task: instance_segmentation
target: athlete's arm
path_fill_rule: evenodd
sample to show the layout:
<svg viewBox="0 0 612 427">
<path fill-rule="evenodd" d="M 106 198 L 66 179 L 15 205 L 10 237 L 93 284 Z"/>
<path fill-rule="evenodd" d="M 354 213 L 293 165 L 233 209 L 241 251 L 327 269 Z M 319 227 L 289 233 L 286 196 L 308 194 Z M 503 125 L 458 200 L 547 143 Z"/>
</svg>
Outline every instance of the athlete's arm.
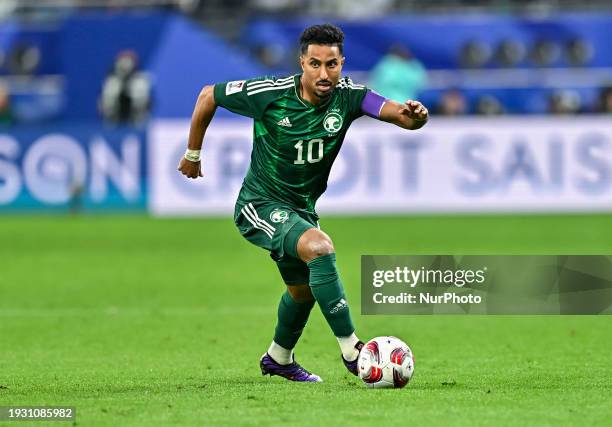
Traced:
<svg viewBox="0 0 612 427">
<path fill-rule="evenodd" d="M 396 125 L 405 129 L 414 130 L 421 128 L 428 122 L 428 111 L 419 101 L 409 100 L 402 104 L 388 99 L 383 106 L 379 118 L 382 120 Z"/>
<path fill-rule="evenodd" d="M 188 142 L 188 150 L 193 150 L 200 151 L 202 147 L 204 135 L 215 113 L 217 106 L 214 99 L 214 85 L 204 86 L 198 97 L 192 116 Z M 189 160 L 185 157 L 181 158 L 178 169 L 181 173 L 189 178 L 193 178 L 202 177 L 201 164 L 198 154 L 198 161 L 193 161 Z"/>
<path fill-rule="evenodd" d="M 392 100 L 386 99 L 373 91 L 368 91 L 365 96 L 362 103 L 362 111 L 370 116 L 386 122 L 392 123 L 405 129 L 414 130 L 419 129 L 427 123 L 428 117 L 428 110 L 418 101 L 409 100 L 402 104 Z"/>
</svg>

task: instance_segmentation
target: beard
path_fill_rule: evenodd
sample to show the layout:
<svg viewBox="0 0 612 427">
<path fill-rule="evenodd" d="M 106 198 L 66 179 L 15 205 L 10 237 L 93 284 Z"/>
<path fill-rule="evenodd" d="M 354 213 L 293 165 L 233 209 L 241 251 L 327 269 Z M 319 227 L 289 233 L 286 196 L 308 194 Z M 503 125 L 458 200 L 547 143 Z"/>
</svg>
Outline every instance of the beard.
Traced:
<svg viewBox="0 0 612 427">
<path fill-rule="evenodd" d="M 331 90 L 327 92 L 323 92 L 316 90 L 315 89 L 314 93 L 318 98 L 325 99 L 330 97 L 332 92 Z"/>
<path fill-rule="evenodd" d="M 318 84 L 322 82 L 318 82 L 315 85 L 313 93 L 319 98 L 324 99 L 329 97 L 333 91 L 333 90 L 335 86 L 331 81 L 328 80 L 324 82 L 329 84 L 328 85 L 329 89 L 327 90 L 321 90 L 318 85 Z"/>
</svg>

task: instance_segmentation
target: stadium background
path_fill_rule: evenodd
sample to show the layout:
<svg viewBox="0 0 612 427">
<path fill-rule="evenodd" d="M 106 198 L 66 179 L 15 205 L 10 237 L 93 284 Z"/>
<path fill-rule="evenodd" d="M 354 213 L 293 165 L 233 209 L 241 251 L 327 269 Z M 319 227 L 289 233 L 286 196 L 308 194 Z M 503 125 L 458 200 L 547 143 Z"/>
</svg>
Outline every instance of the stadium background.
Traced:
<svg viewBox="0 0 612 427">
<path fill-rule="evenodd" d="M 0 298 L 0 405 L 76 405 L 79 423 L 99 425 L 202 424 L 318 424 L 346 417 L 354 424 L 418 422 L 422 424 L 606 424 L 610 414 L 609 320 L 605 317 L 418 317 L 358 316 L 360 254 L 609 254 L 612 246 L 612 124 L 605 102 L 612 84 L 611 10 L 606 2 L 441 1 L 431 6 L 412 1 L 137 1 L 5 0 L 0 7 Z M 334 239 L 341 271 L 362 337 L 393 333 L 409 342 L 417 356 L 414 384 L 399 393 L 370 393 L 341 369 L 335 344 L 319 313 L 314 314 L 297 351 L 298 360 L 327 380 L 316 390 L 259 377 L 257 361 L 270 339 L 282 285 L 267 255 L 241 239 L 229 218 L 250 154 L 250 123 L 219 109 L 205 141 L 204 180 L 186 181 L 175 170 L 186 141 L 191 111 L 199 89 L 206 83 L 296 72 L 297 38 L 307 24 L 329 21 L 346 31 L 346 74 L 363 84 L 392 43 L 403 43 L 427 69 L 427 85 L 418 96 L 432 111 L 432 121 L 420 132 L 404 132 L 364 118 L 350 130 L 320 206 L 321 225 Z M 144 110 L 126 119 L 103 117 L 103 86 L 120 55 L 136 58 L 146 100 Z M 464 106 L 452 114 L 441 107 L 448 95 Z M 295 407 L 310 408 L 296 415 Z"/>
</svg>

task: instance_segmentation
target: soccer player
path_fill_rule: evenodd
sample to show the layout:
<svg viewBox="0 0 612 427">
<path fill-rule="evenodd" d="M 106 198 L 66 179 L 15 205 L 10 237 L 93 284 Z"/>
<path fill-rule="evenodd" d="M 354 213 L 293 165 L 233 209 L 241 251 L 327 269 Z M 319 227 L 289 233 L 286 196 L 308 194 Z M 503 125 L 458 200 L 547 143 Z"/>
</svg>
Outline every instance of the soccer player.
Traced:
<svg viewBox="0 0 612 427">
<path fill-rule="evenodd" d="M 314 205 L 326 188 L 330 170 L 351 123 L 364 114 L 409 130 L 420 129 L 428 120 L 428 110 L 417 101 L 409 100 L 403 104 L 387 99 L 341 75 L 344 62 L 343 49 L 344 34 L 338 27 L 327 24 L 312 26 L 304 30 L 300 39 L 302 73 L 282 78 L 268 77 L 205 86 L 200 93 L 193 112 L 187 150 L 177 169 L 188 178 L 202 177 L 200 154 L 205 132 L 214 115 L 217 105 L 254 120 L 253 148 L 250 166 L 237 200 L 234 219 L 241 234 L 250 242 L 269 251 L 287 287 L 278 305 L 278 318 L 272 343 L 259 362 L 263 374 L 278 375 L 293 381 L 318 382 L 320 377 L 307 371 L 295 361 L 293 351 L 316 301 L 339 344 L 344 364 L 351 373 L 357 376 L 357 359 L 363 343 L 356 335 L 345 293 L 336 268 L 336 256 L 331 238 L 320 229 Z"/>
</svg>

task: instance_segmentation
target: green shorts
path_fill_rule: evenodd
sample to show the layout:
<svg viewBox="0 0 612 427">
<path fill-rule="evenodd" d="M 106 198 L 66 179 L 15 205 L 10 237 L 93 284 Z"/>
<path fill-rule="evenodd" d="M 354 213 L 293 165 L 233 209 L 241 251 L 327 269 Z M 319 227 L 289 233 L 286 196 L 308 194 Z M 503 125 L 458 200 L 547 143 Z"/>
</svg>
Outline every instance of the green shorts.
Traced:
<svg viewBox="0 0 612 427">
<path fill-rule="evenodd" d="M 279 202 L 269 201 L 255 201 L 247 202 L 239 199 L 236 204 L 234 220 L 242 236 L 255 245 L 269 251 L 272 259 L 276 262 L 284 282 L 288 285 L 309 284 L 309 270 L 307 265 L 299 259 L 297 252 L 297 243 L 302 234 L 310 228 L 319 228 L 318 217 L 315 213 L 309 213 L 295 210 Z"/>
</svg>

